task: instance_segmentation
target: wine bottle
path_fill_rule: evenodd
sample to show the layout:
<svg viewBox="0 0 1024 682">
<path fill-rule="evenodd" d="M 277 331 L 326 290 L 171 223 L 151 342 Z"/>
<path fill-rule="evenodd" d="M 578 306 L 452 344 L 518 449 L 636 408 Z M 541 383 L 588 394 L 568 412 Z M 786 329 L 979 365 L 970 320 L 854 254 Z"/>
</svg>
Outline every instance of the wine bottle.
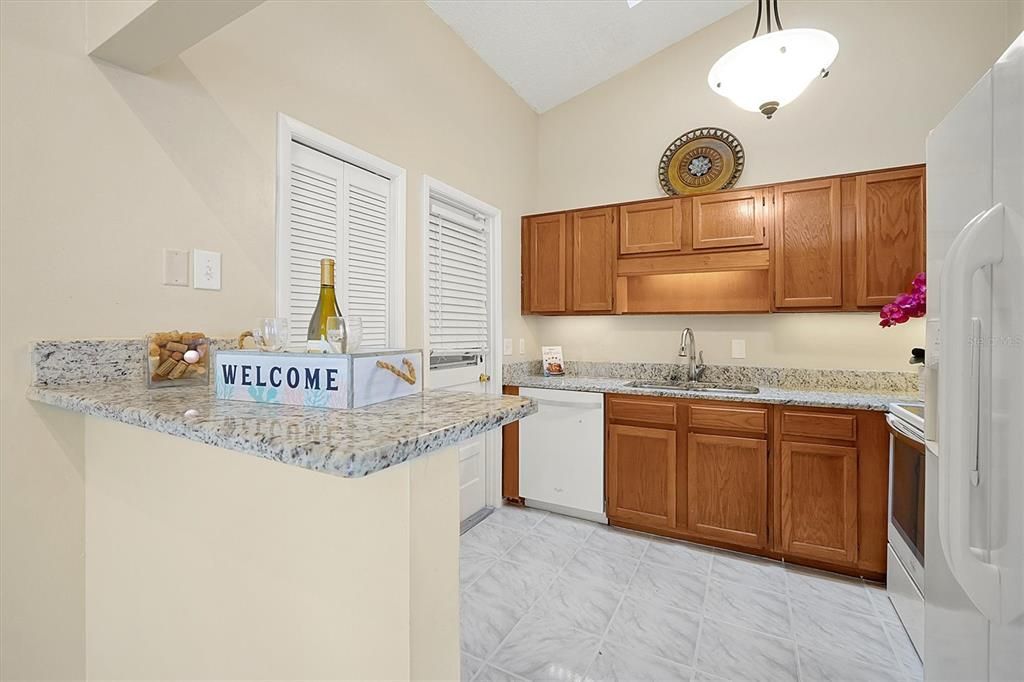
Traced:
<svg viewBox="0 0 1024 682">
<path fill-rule="evenodd" d="M 335 261 L 331 258 L 325 258 L 320 261 L 321 284 L 318 300 L 307 330 L 307 350 L 313 350 L 323 352 L 330 349 L 327 339 L 328 318 L 333 317 L 341 317 L 335 290 Z"/>
</svg>

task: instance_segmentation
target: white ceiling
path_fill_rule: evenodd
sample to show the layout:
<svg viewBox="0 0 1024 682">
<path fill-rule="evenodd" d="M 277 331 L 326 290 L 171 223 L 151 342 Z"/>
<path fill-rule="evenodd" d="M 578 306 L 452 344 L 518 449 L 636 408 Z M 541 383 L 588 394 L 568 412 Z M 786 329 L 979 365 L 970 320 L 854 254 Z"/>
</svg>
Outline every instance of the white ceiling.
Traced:
<svg viewBox="0 0 1024 682">
<path fill-rule="evenodd" d="M 500 76 L 537 112 L 544 112 L 625 70 L 672 44 L 748 4 L 751 0 L 646 0 L 631 8 L 622 0 L 426 0 L 426 4 L 439 16 Z"/>
</svg>

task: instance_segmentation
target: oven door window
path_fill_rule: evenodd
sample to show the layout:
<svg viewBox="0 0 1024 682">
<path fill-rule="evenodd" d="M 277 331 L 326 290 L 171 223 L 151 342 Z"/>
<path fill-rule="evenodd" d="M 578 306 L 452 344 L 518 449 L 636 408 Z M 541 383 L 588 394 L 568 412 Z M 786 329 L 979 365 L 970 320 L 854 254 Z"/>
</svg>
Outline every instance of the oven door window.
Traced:
<svg viewBox="0 0 1024 682">
<path fill-rule="evenodd" d="M 917 444 L 901 435 L 893 434 L 892 439 L 892 469 L 890 474 L 892 478 L 891 523 L 900 534 L 922 566 L 924 561 L 925 479 L 925 461 L 923 444 Z"/>
</svg>

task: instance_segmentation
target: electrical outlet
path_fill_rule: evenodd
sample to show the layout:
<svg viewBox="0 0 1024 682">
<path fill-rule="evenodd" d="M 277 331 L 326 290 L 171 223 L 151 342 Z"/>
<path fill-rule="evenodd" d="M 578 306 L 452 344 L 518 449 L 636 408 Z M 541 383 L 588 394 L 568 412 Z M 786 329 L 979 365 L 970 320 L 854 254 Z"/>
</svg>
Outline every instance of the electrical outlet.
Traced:
<svg viewBox="0 0 1024 682">
<path fill-rule="evenodd" d="M 519 352 L 520 356 L 525 354 L 525 339 L 520 337 L 519 342 Z"/>
<path fill-rule="evenodd" d="M 733 339 L 731 343 L 731 357 L 735 359 L 742 359 L 746 357 L 745 339 Z"/>
<path fill-rule="evenodd" d="M 513 340 L 510 338 L 503 338 L 503 355 L 507 356 L 511 356 L 513 353 Z"/>
<path fill-rule="evenodd" d="M 189 282 L 188 263 L 188 250 L 163 249 L 163 284 L 174 286 L 188 286 Z"/>
<path fill-rule="evenodd" d="M 195 249 L 193 253 L 193 288 L 198 289 L 221 290 L 221 256 L 219 252 L 206 251 Z"/>
</svg>

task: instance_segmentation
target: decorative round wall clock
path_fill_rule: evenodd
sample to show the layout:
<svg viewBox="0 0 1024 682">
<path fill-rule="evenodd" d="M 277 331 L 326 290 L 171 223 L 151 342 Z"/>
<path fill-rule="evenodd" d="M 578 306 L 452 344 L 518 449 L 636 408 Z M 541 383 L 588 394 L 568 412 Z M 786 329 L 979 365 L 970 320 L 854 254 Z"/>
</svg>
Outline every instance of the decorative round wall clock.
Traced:
<svg viewBox="0 0 1024 682">
<path fill-rule="evenodd" d="M 690 130 L 671 143 L 662 156 L 658 170 L 660 184 L 668 195 L 684 195 L 732 188 L 738 180 L 744 167 L 744 150 L 738 139 L 728 131 L 718 128 L 709 127 Z"/>
</svg>

